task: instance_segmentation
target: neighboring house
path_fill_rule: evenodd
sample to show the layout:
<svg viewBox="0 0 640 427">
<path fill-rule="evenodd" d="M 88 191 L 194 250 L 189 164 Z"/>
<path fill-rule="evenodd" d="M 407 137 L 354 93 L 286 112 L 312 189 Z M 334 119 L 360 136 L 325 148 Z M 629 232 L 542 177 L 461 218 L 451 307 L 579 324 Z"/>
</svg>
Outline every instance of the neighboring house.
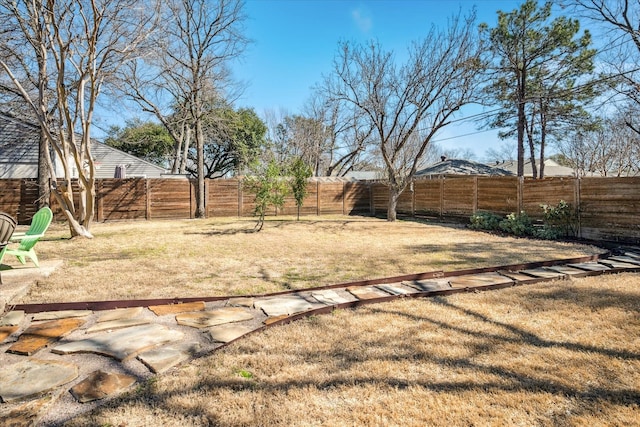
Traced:
<svg viewBox="0 0 640 427">
<path fill-rule="evenodd" d="M 575 177 L 575 170 L 569 167 L 562 166 L 550 159 L 546 159 L 545 162 L 544 173 L 544 177 Z M 513 174 L 517 174 L 517 161 L 503 161 L 495 166 L 509 171 Z M 532 177 L 533 173 L 531 161 L 525 161 L 524 166 L 524 177 Z M 539 174 L 539 166 L 536 161 L 536 165 L 538 169 Z"/>
<path fill-rule="evenodd" d="M 23 178 L 36 178 L 38 169 L 38 150 L 40 130 L 38 126 L 19 119 L 5 113 L 0 113 L 0 179 Z M 129 178 L 134 177 L 159 178 L 168 172 L 165 169 L 102 143 L 92 140 L 91 150 L 96 170 L 96 178 Z M 64 174 L 60 160 L 52 149 L 52 156 L 56 177 L 63 177 Z M 78 177 L 74 167 L 73 177 Z"/>
<path fill-rule="evenodd" d="M 353 181 L 357 181 L 378 180 L 382 178 L 383 173 L 379 171 L 350 171 L 345 174 L 343 178 Z"/>
<path fill-rule="evenodd" d="M 451 175 L 473 175 L 496 176 L 506 176 L 513 175 L 513 173 L 500 167 L 493 167 L 485 164 L 467 160 L 455 159 L 448 159 L 443 156 L 441 162 L 436 163 L 415 173 L 415 178 L 423 178 L 432 176 Z"/>
</svg>

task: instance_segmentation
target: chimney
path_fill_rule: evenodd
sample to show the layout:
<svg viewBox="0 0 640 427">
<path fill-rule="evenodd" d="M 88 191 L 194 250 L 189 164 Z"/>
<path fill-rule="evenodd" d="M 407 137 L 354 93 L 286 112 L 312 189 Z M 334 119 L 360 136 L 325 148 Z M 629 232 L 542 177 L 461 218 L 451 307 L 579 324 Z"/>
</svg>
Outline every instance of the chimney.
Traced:
<svg viewBox="0 0 640 427">
<path fill-rule="evenodd" d="M 442 155 L 441 157 L 441 161 L 443 162 L 448 158 L 446 156 Z"/>
</svg>

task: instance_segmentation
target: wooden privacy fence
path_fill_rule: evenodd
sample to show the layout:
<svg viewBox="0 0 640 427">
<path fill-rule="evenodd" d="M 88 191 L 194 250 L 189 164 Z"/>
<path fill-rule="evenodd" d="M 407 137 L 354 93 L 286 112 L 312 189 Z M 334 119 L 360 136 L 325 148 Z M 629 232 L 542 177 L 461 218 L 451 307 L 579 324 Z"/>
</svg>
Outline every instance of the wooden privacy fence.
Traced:
<svg viewBox="0 0 640 427">
<path fill-rule="evenodd" d="M 398 205 L 398 212 L 404 214 L 468 217 L 479 210 L 503 215 L 524 210 L 533 218 L 542 218 L 541 204 L 557 205 L 562 199 L 577 209 L 579 237 L 598 240 L 615 240 L 640 244 L 640 178 L 549 178 L 538 180 L 509 177 L 441 177 L 436 179 L 417 180 L 401 195 Z M 183 179 L 104 179 L 98 181 L 96 191 L 96 221 L 151 219 L 193 218 L 195 210 L 195 182 Z M 308 195 L 301 209 L 301 215 L 352 214 L 385 215 L 388 204 L 388 187 L 381 183 L 311 181 L 308 190 Z M 253 195 L 244 191 L 240 180 L 206 180 L 206 216 L 211 217 L 236 216 L 252 216 L 254 211 Z M 0 180 L 0 209 L 17 217 L 20 223 L 27 224 L 35 211 L 36 185 L 35 180 Z M 272 214 L 290 215 L 297 212 L 293 197 L 287 197 L 284 208 Z M 57 218 L 63 218 L 53 199 L 51 205 Z"/>
<path fill-rule="evenodd" d="M 196 210 L 196 182 L 184 179 L 154 179 L 133 178 L 129 179 L 99 179 L 96 184 L 95 220 L 99 222 L 117 220 L 183 219 L 193 218 Z M 370 188 L 368 184 L 349 182 L 315 182 L 309 183 L 307 196 L 301 209 L 301 215 L 354 214 L 367 214 L 371 213 L 370 202 Z M 205 180 L 205 198 L 206 216 L 211 217 L 242 216 L 252 216 L 255 208 L 254 195 L 243 190 L 241 181 L 237 179 Z M 18 218 L 19 223 L 28 223 L 36 210 L 37 184 L 35 180 L 0 180 L 0 210 L 8 213 Z M 285 206 L 272 214 L 288 215 L 297 213 L 294 197 L 290 196 L 285 199 Z M 63 219 L 62 212 L 52 196 L 50 203 L 56 219 Z"/>
</svg>

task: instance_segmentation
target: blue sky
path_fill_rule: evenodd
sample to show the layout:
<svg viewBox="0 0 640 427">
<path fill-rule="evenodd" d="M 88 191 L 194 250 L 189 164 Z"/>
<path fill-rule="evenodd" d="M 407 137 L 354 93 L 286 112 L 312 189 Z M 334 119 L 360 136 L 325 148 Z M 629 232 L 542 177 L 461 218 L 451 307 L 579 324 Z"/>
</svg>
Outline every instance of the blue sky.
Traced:
<svg viewBox="0 0 640 427">
<path fill-rule="evenodd" d="M 497 10 L 510 11 L 518 7 L 521 1 L 501 0 L 361 0 L 357 1 L 339 0 L 247 0 L 245 10 L 248 17 L 246 24 L 247 36 L 254 41 L 248 48 L 243 60 L 234 69 L 235 76 L 248 84 L 243 96 L 236 102 L 238 107 L 251 107 L 261 116 L 268 110 L 293 114 L 299 113 L 311 94 L 311 88 L 322 80 L 322 76 L 330 72 L 332 63 L 339 41 L 365 42 L 374 39 L 379 41 L 384 49 L 394 51 L 399 56 L 404 53 L 411 42 L 424 37 L 432 26 L 445 27 L 448 19 L 460 11 L 467 13 L 475 6 L 479 22 L 485 22 L 490 26 L 496 26 Z M 446 148 L 461 149 L 470 148 L 480 160 L 489 146 L 502 144 L 494 131 L 478 131 L 475 124 L 456 122 L 437 135 L 438 144 Z M 476 106 L 461 110 L 459 119 L 482 111 Z"/>
</svg>

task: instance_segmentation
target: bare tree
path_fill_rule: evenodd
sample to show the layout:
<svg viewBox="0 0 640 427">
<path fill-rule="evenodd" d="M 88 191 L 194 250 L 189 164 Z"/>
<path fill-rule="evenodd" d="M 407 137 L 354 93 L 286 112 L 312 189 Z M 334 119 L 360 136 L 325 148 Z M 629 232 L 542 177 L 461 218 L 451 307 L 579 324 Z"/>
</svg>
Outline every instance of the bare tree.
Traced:
<svg viewBox="0 0 640 427">
<path fill-rule="evenodd" d="M 606 64 L 606 81 L 610 83 L 615 93 L 622 95 L 631 103 L 640 106 L 640 43 L 640 0 L 567 0 L 562 3 L 572 8 L 573 12 L 598 24 L 605 30 L 603 35 L 607 38 L 599 58 Z M 637 117 L 628 117 L 627 124 L 634 132 L 640 134 L 640 123 Z"/>
<path fill-rule="evenodd" d="M 374 133 L 374 127 L 371 122 L 367 120 L 362 111 L 348 104 L 337 102 L 331 102 L 321 88 L 317 88 L 313 97 L 307 107 L 307 115 L 323 123 L 323 129 L 324 143 L 323 148 L 324 176 L 343 176 L 352 171 L 370 164 L 371 147 L 375 145 L 372 137 Z"/>
<path fill-rule="evenodd" d="M 637 115 L 632 110 L 624 114 L 619 114 L 613 117 L 604 119 L 600 127 L 579 132 L 559 142 L 558 149 L 566 163 L 575 170 L 578 176 L 596 175 L 605 176 L 635 176 L 640 174 L 640 139 L 636 132 L 626 125 L 630 116 Z"/>
<path fill-rule="evenodd" d="M 396 206 L 400 195 L 412 179 L 429 144 L 438 131 L 448 124 L 453 114 L 463 106 L 475 100 L 475 80 L 482 64 L 480 43 L 474 22 L 475 16 L 463 18 L 459 16 L 450 22 L 448 28 L 442 31 L 433 28 L 423 40 L 410 45 L 407 62 L 397 68 L 393 53 L 383 51 L 378 42 L 363 46 L 346 43 L 340 43 L 340 51 L 335 60 L 332 74 L 325 79 L 325 90 L 332 101 L 346 104 L 363 114 L 375 130 L 375 137 L 385 165 L 385 177 L 390 189 L 387 217 L 390 221 L 396 220 Z"/>
<path fill-rule="evenodd" d="M 67 218 L 72 236 L 92 237 L 89 230 L 94 214 L 95 190 L 95 167 L 91 151 L 91 132 L 96 103 L 104 84 L 120 65 L 136 54 L 136 48 L 149 32 L 153 22 L 153 7 L 135 0 L 56 1 L 52 0 L 4 1 L 0 2 L 0 13 L 4 24 L 15 41 L 24 43 L 29 48 L 16 50 L 8 41 L 1 45 L 5 54 L 0 60 L 0 67 L 13 83 L 17 91 L 36 117 L 42 129 L 43 136 L 56 153 L 57 160 L 62 164 L 63 178 L 57 181 L 51 155 L 46 152 L 46 161 L 49 166 L 52 192 Z M 17 55 L 28 55 L 17 59 Z M 34 96 L 34 82 L 37 89 Z"/>
<path fill-rule="evenodd" d="M 515 160 L 516 156 L 515 147 L 508 142 L 504 142 L 498 147 L 491 147 L 485 151 L 485 161 L 497 164 L 506 161 L 511 161 Z"/>
<path fill-rule="evenodd" d="M 205 121 L 210 119 L 207 108 L 208 100 L 214 97 L 225 99 L 233 87 L 228 65 L 230 61 L 241 55 L 248 41 L 243 32 L 243 0 L 171 0 L 166 2 L 162 17 L 163 25 L 162 32 L 154 34 L 154 47 L 147 56 L 129 64 L 123 77 L 125 93 L 142 107 L 144 111 L 154 114 L 167 129 L 175 142 L 176 158 L 173 170 L 186 171 L 187 153 L 191 144 L 195 144 L 196 151 L 197 199 L 196 217 L 205 217 L 204 194 L 204 183 L 205 175 L 204 158 L 205 136 L 204 131 Z"/>
</svg>

